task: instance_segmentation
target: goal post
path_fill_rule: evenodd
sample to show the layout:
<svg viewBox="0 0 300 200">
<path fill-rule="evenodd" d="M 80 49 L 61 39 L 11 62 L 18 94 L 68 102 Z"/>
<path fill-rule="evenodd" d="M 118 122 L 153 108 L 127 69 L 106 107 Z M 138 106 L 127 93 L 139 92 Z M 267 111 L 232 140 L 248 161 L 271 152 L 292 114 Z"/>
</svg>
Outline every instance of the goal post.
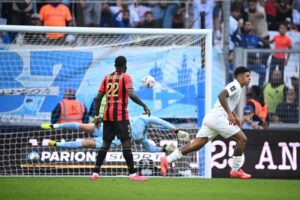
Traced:
<svg viewBox="0 0 300 200">
<path fill-rule="evenodd" d="M 201 126 L 203 116 L 212 106 L 212 30 L 180 29 L 148 29 L 102 28 L 56 27 L 22 26 L 8 26 L 0 25 L 0 35 L 10 37 L 10 42 L 0 41 L 0 101 L 1 105 L 0 110 L 0 176 L 29 175 L 41 176 L 46 175 L 89 175 L 94 164 L 96 151 L 92 149 L 66 149 L 47 147 L 47 140 L 70 141 L 94 136 L 76 131 L 66 132 L 62 130 L 44 131 L 38 128 L 41 123 L 49 122 L 52 110 L 62 98 L 65 90 L 71 88 L 75 91 L 77 99 L 83 102 L 89 110 L 98 90 L 102 78 L 114 70 L 114 60 L 116 56 L 123 55 L 128 59 L 128 72 L 132 77 L 135 91 L 149 107 L 153 114 L 190 133 L 192 140 Z M 174 176 L 211 177 L 210 159 L 211 155 L 210 143 L 200 151 L 193 153 L 174 163 L 171 167 L 169 175 Z M 126 175 L 127 171 L 121 156 L 121 146 L 110 151 L 110 157 L 106 159 L 107 164 L 103 170 L 104 176 Z M 148 137 L 157 147 L 173 141 L 179 148 L 187 142 L 179 142 L 177 136 L 165 130 L 159 126 L 155 126 L 148 131 Z M 163 153 L 152 154 L 145 151 L 139 143 L 134 143 L 133 150 L 136 166 L 142 165 L 142 160 L 150 158 L 155 170 L 159 168 L 159 158 Z M 131 117 L 138 116 L 143 112 L 141 108 L 130 101 L 128 109 Z M 142 84 L 142 78 L 148 75 L 154 76 L 155 84 L 153 88 L 145 88 Z M 63 33 L 65 37 L 58 39 L 47 39 L 47 33 Z"/>
</svg>

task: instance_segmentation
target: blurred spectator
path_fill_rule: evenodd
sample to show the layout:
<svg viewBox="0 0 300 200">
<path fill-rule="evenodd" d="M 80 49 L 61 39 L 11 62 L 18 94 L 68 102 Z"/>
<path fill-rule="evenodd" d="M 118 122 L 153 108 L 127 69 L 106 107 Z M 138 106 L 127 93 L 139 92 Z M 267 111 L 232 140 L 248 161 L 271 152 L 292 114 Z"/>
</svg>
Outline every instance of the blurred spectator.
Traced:
<svg viewBox="0 0 300 200">
<path fill-rule="evenodd" d="M 110 10 L 112 13 L 114 17 L 115 21 L 121 22 L 124 18 L 123 17 L 123 12 L 121 11 L 127 10 L 126 13 L 125 11 L 126 15 L 128 10 L 129 13 L 129 17 L 130 15 L 129 21 L 129 25 L 130 27 L 134 27 L 138 25 L 139 21 L 139 17 L 136 11 L 133 7 L 129 7 L 128 4 L 128 0 L 118 0 L 116 4 L 116 6 L 110 6 Z M 124 17 L 127 18 L 127 17 L 128 16 Z"/>
<path fill-rule="evenodd" d="M 276 19 L 277 24 L 280 26 L 281 23 L 285 23 L 289 22 L 290 23 L 292 19 L 292 6 L 289 0 L 278 0 L 275 5 L 277 10 Z"/>
<path fill-rule="evenodd" d="M 260 87 L 256 85 L 253 85 L 249 90 L 247 94 L 247 99 L 246 104 L 247 106 L 251 106 L 253 109 L 254 114 L 259 117 L 262 122 L 263 127 L 267 127 L 269 123 L 268 110 L 267 106 L 264 101 L 263 95 L 262 95 Z"/>
<path fill-rule="evenodd" d="M 214 0 L 194 0 L 193 7 L 194 5 L 194 21 L 193 28 L 196 29 L 213 29 L 213 14 L 214 4 Z"/>
<path fill-rule="evenodd" d="M 214 44 L 220 44 L 222 39 L 221 20 L 222 22 L 222 5 L 223 5 L 221 1 L 217 1 L 215 4 L 213 11 L 213 19 L 214 35 Z"/>
<path fill-rule="evenodd" d="M 140 23 L 138 27 L 143 28 L 159 28 L 159 24 L 158 21 L 154 21 L 153 19 L 153 15 L 151 11 L 147 11 L 145 14 L 144 20 Z"/>
<path fill-rule="evenodd" d="M 250 70 L 255 72 L 259 74 L 259 78 L 258 83 L 261 89 L 265 86 L 264 85 L 266 77 L 266 67 L 262 62 L 261 64 L 261 59 L 255 54 L 248 54 L 248 60 L 251 60 L 249 61 L 248 62 L 248 67 Z"/>
<path fill-rule="evenodd" d="M 25 33 L 24 36 L 24 43 L 27 44 L 43 44 L 44 38 L 45 40 L 45 35 L 41 33 Z M 31 24 L 29 25 L 35 26 L 39 26 L 41 25 L 40 16 L 36 13 L 35 13 L 31 15 L 31 21 L 30 19 Z"/>
<path fill-rule="evenodd" d="M 263 129 L 262 121 L 261 121 L 259 117 L 255 115 L 253 111 L 253 107 L 248 105 L 249 106 L 245 106 L 243 110 L 244 111 L 243 114 L 242 125 L 242 129 Z"/>
<path fill-rule="evenodd" d="M 124 28 L 130 28 L 134 27 L 133 24 L 130 23 L 130 11 L 128 10 L 123 10 L 119 12 L 115 15 L 114 20 L 115 27 Z M 122 12 L 122 16 L 121 20 L 118 20 L 118 15 L 121 14 Z"/>
<path fill-rule="evenodd" d="M 184 20 L 182 14 L 178 13 L 176 13 L 173 18 L 172 23 L 172 28 L 184 28 Z"/>
<path fill-rule="evenodd" d="M 238 33 L 239 29 L 242 25 L 242 23 L 239 23 L 241 15 L 240 8 L 236 5 L 232 5 L 231 8 L 231 14 L 229 20 L 229 26 L 230 24 L 229 30 L 229 34 L 231 38 L 230 40 L 229 47 L 230 50 L 233 50 L 235 45 L 234 44 L 234 36 Z"/>
<path fill-rule="evenodd" d="M 261 48 L 263 47 L 263 43 L 260 37 L 253 33 L 253 25 L 251 21 L 245 21 L 243 29 L 243 33 L 235 34 L 233 37 L 234 42 L 235 40 L 236 46 L 237 46 L 249 49 L 250 48 Z"/>
<path fill-rule="evenodd" d="M 269 111 L 269 113 L 271 116 L 272 117 L 274 113 L 275 114 L 278 104 L 284 101 L 284 98 L 285 92 L 287 89 L 282 80 L 282 75 L 281 71 L 277 70 L 276 70 L 272 72 L 269 83 L 265 86 L 263 93 L 264 99 Z"/>
<path fill-rule="evenodd" d="M 85 105 L 76 99 L 76 96 L 75 91 L 69 88 L 70 89 L 66 89 L 64 93 L 63 100 L 59 102 L 52 112 L 51 115 L 51 124 L 60 123 L 76 122 L 81 123 L 89 123 L 88 112 Z"/>
<path fill-rule="evenodd" d="M 274 121 L 274 122 L 293 123 L 298 123 L 298 106 L 296 100 L 295 102 L 296 96 L 295 90 L 291 89 L 287 91 L 286 94 L 285 102 L 280 103 L 277 108 L 276 111 L 276 115 L 273 117 Z"/>
<path fill-rule="evenodd" d="M 253 26 L 251 21 L 245 21 L 243 29 L 243 33 L 239 32 L 239 34 L 236 34 L 232 36 L 232 40 L 235 42 L 235 46 L 237 46 L 249 49 L 254 48 L 263 48 L 263 43 L 261 39 L 261 38 L 254 34 L 253 30 Z M 260 77 L 260 83 L 262 87 L 264 82 L 266 71 L 265 66 L 260 62 L 259 55 L 256 53 L 249 53 L 248 56 L 248 68 L 253 71 L 259 73 Z"/>
<path fill-rule="evenodd" d="M 240 8 L 238 4 L 232 4 L 231 9 L 231 14 L 229 20 L 229 34 L 230 38 L 229 43 L 229 65 L 225 67 L 227 67 L 229 74 L 227 78 L 229 79 L 226 81 L 230 82 L 233 81 L 234 78 L 233 73 L 234 67 L 233 65 L 234 55 L 233 51 L 235 46 L 234 43 L 235 37 L 239 30 L 239 29 L 242 25 L 242 19 L 240 19 L 241 15 Z"/>
<path fill-rule="evenodd" d="M 14 0 L 12 4 L 12 5 L 11 24 L 16 25 L 30 25 L 30 18 L 33 12 L 33 8 L 31 0 L 20 0 L 16 1 Z"/>
<path fill-rule="evenodd" d="M 149 1 L 148 6 L 153 15 L 153 20 L 157 20 L 161 22 L 161 26 L 162 24 L 163 18 L 163 14 L 162 14 L 160 5 L 157 3 L 155 3 L 150 0 Z"/>
<path fill-rule="evenodd" d="M 296 26 L 298 31 L 300 31 L 300 0 L 294 0 L 292 16 L 292 20 L 294 25 Z"/>
<path fill-rule="evenodd" d="M 271 30 L 273 31 L 278 30 L 277 26 L 276 17 L 277 13 L 277 9 L 275 5 L 275 4 L 277 0 L 268 0 L 265 4 L 264 8 L 265 8 L 267 20 L 268 25 L 268 29 L 269 31 Z"/>
<path fill-rule="evenodd" d="M 83 12 L 84 25 L 87 27 L 98 27 L 100 26 L 101 16 L 101 12 L 102 8 L 101 7 L 102 3 L 98 2 L 91 2 L 87 0 L 80 0 L 80 5 L 82 6 Z"/>
<path fill-rule="evenodd" d="M 140 5 L 140 0 L 136 0 L 134 4 L 128 6 L 130 7 L 127 8 L 135 10 L 138 15 L 139 19 L 139 23 L 140 22 L 144 21 L 144 19 L 146 12 L 148 12 L 152 10 L 148 7 L 141 4 Z"/>
<path fill-rule="evenodd" d="M 102 3 L 101 19 L 100 24 L 101 27 L 112 27 L 113 25 L 113 15 L 111 11 L 108 3 Z"/>
<path fill-rule="evenodd" d="M 167 1 L 165 0 L 161 0 L 159 4 L 151 3 L 149 5 L 151 10 L 153 14 L 153 18 L 154 20 L 158 20 L 161 24 L 162 28 L 171 28 L 172 26 L 172 20 L 174 16 L 180 7 L 180 4 L 178 3 L 167 3 Z"/>
<path fill-rule="evenodd" d="M 40 11 L 40 17 L 41 21 L 44 26 L 72 26 L 72 17 L 70 11 L 68 7 L 60 3 L 60 0 L 52 0 L 53 3 L 47 4 L 42 7 Z M 49 41 L 58 42 L 56 43 L 64 42 L 64 37 L 66 36 L 62 33 L 48 33 L 47 32 L 46 37 Z"/>
<path fill-rule="evenodd" d="M 296 94 L 296 102 L 298 102 L 299 92 L 299 74 L 298 72 L 294 74 L 291 76 L 291 83 Z"/>
<path fill-rule="evenodd" d="M 248 0 L 248 9 L 247 16 L 248 20 L 252 22 L 253 26 L 253 30 L 255 34 L 261 38 L 262 38 L 263 42 L 267 45 L 269 40 L 268 26 L 267 24 L 265 11 L 263 7 L 258 4 L 256 0 Z"/>
<path fill-rule="evenodd" d="M 286 35 L 287 29 L 287 25 L 285 24 L 280 24 L 279 29 L 279 34 L 275 35 L 271 41 L 269 42 L 273 43 L 274 41 L 275 45 L 275 49 L 278 50 L 282 50 L 291 49 L 292 47 L 292 43 L 290 37 Z M 282 73 L 282 79 L 284 76 L 284 68 L 286 65 L 290 55 L 288 53 L 287 55 L 284 53 L 273 53 L 271 62 L 270 67 L 270 75 L 277 67 Z"/>
</svg>

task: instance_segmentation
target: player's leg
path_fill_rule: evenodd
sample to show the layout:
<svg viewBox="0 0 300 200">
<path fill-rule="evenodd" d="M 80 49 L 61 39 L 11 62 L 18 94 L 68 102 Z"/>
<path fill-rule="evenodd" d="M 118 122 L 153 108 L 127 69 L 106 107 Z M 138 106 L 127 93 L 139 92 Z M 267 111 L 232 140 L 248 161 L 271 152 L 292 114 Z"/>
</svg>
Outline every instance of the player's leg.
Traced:
<svg viewBox="0 0 300 200">
<path fill-rule="evenodd" d="M 169 163 L 171 163 L 181 158 L 188 153 L 196 151 L 202 148 L 208 141 L 214 137 L 215 137 L 216 133 L 204 125 L 203 125 L 197 134 L 196 137 L 191 143 L 184 146 L 179 149 L 176 150 L 168 156 L 166 157 L 161 157 L 161 162 L 160 169 L 163 176 L 166 176 L 167 172 L 167 170 L 169 167 Z"/>
<path fill-rule="evenodd" d="M 128 120 L 125 121 L 115 122 L 115 130 L 117 133 L 118 138 L 121 140 L 122 144 L 122 149 L 124 158 L 128 167 L 129 173 L 129 180 L 136 181 L 146 181 L 150 179 L 143 177 L 136 173 L 137 172 L 134 166 L 133 153 L 132 155 L 131 144 L 131 129 L 130 124 Z"/>
<path fill-rule="evenodd" d="M 82 124 L 84 123 L 80 124 L 79 129 L 79 131 L 83 131 L 89 133 L 94 133 L 95 127 L 95 125 L 93 124 Z"/>
<path fill-rule="evenodd" d="M 240 131 L 234 135 L 229 138 L 231 138 L 237 142 L 236 146 L 235 147 L 232 159 L 233 159 L 232 169 L 230 173 L 230 176 L 233 178 L 242 178 L 244 179 L 251 178 L 251 175 L 244 172 L 242 168 L 241 170 L 242 162 L 242 156 L 244 152 L 246 146 L 247 140 L 247 138 L 243 131 Z"/>
<path fill-rule="evenodd" d="M 72 122 L 74 123 L 69 123 L 55 124 L 49 125 L 52 126 L 53 129 L 57 129 L 72 130 L 79 131 L 80 125 L 80 123 Z"/>
<path fill-rule="evenodd" d="M 58 142 L 51 140 L 49 141 L 48 145 L 51 146 L 59 147 L 64 148 L 69 148 L 71 149 L 84 147 L 82 148 L 96 148 L 96 141 L 94 139 L 86 138 L 85 139 L 73 141 L 63 142 Z M 102 145 L 102 140 L 101 143 Z"/>
<path fill-rule="evenodd" d="M 235 125 L 229 124 L 229 122 L 225 115 L 225 117 L 219 117 L 217 116 L 214 124 L 211 122 L 208 126 L 213 127 L 214 130 L 223 137 L 227 139 L 228 138 L 234 139 L 237 143 L 234 152 L 232 159 L 233 157 L 233 165 L 230 174 L 231 177 L 240 178 L 251 178 L 251 175 L 250 175 L 246 173 L 241 169 L 242 157 L 246 145 L 247 139 L 245 135 L 239 127 Z"/>
<path fill-rule="evenodd" d="M 111 143 L 115 136 L 114 132 L 113 123 L 114 122 L 107 121 L 103 123 L 103 141 L 102 145 L 97 154 L 95 168 L 94 168 L 92 176 L 91 175 L 90 180 L 96 180 L 100 177 L 99 176 L 100 169 L 103 163 L 106 156 L 108 150 L 109 150 Z"/>
<path fill-rule="evenodd" d="M 49 124 L 47 123 L 41 124 L 41 128 L 46 129 L 60 129 L 69 130 L 82 131 L 90 133 L 93 133 L 95 128 L 94 125 L 95 124 L 85 124 L 73 122 L 74 123 L 70 123 L 54 124 Z"/>
<path fill-rule="evenodd" d="M 200 149 L 208 142 L 208 138 L 204 137 L 198 137 L 193 140 L 192 143 L 186 145 L 176 150 L 168 156 L 166 157 L 161 157 L 161 162 L 160 169 L 163 176 L 166 176 L 167 174 L 167 169 L 169 168 L 169 164 L 181 158 L 188 153 L 196 151 Z"/>
</svg>

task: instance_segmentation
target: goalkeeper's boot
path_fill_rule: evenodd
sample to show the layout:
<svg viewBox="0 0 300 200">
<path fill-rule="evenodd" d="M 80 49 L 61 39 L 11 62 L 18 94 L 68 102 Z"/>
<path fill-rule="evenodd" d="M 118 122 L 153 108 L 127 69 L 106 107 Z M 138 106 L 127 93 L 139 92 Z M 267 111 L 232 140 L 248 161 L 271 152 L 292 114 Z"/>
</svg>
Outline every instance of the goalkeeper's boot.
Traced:
<svg viewBox="0 0 300 200">
<path fill-rule="evenodd" d="M 46 130 L 50 130 L 54 129 L 53 126 L 53 124 L 49 123 L 42 123 L 41 126 L 41 128 Z"/>
<path fill-rule="evenodd" d="M 95 181 L 99 179 L 99 177 L 100 177 L 98 173 L 93 172 L 90 178 L 91 181 Z"/>
<path fill-rule="evenodd" d="M 139 174 L 140 173 L 135 173 L 135 174 L 131 176 L 130 175 L 128 179 L 131 181 L 147 181 L 150 179 L 145 177 L 144 177 Z"/>
<path fill-rule="evenodd" d="M 48 143 L 48 146 L 55 147 L 56 145 L 56 141 L 52 140 L 51 139 Z"/>
<path fill-rule="evenodd" d="M 239 171 L 235 171 L 231 170 L 230 173 L 230 177 L 233 178 L 248 179 L 250 179 L 252 176 L 249 174 L 248 174 L 241 169 L 237 170 Z"/>
<path fill-rule="evenodd" d="M 167 169 L 169 168 L 169 164 L 166 157 L 161 157 L 160 160 L 161 161 L 160 166 L 160 170 L 163 176 L 166 176 L 167 174 Z"/>
</svg>

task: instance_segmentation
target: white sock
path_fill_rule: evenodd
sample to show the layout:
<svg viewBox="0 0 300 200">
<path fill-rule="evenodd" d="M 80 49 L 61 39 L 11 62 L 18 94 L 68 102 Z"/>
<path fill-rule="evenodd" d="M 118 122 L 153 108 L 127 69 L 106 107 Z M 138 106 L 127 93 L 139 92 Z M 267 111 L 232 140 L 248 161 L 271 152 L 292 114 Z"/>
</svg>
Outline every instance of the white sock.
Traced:
<svg viewBox="0 0 300 200">
<path fill-rule="evenodd" d="M 235 156 L 231 157 L 233 158 L 232 170 L 234 171 L 238 171 L 240 169 L 242 160 L 242 156 Z"/>
<path fill-rule="evenodd" d="M 183 157 L 183 156 L 180 150 L 178 149 L 175 150 L 175 151 L 168 156 L 167 155 L 167 159 L 168 163 L 172 163 L 174 161 Z"/>
</svg>

